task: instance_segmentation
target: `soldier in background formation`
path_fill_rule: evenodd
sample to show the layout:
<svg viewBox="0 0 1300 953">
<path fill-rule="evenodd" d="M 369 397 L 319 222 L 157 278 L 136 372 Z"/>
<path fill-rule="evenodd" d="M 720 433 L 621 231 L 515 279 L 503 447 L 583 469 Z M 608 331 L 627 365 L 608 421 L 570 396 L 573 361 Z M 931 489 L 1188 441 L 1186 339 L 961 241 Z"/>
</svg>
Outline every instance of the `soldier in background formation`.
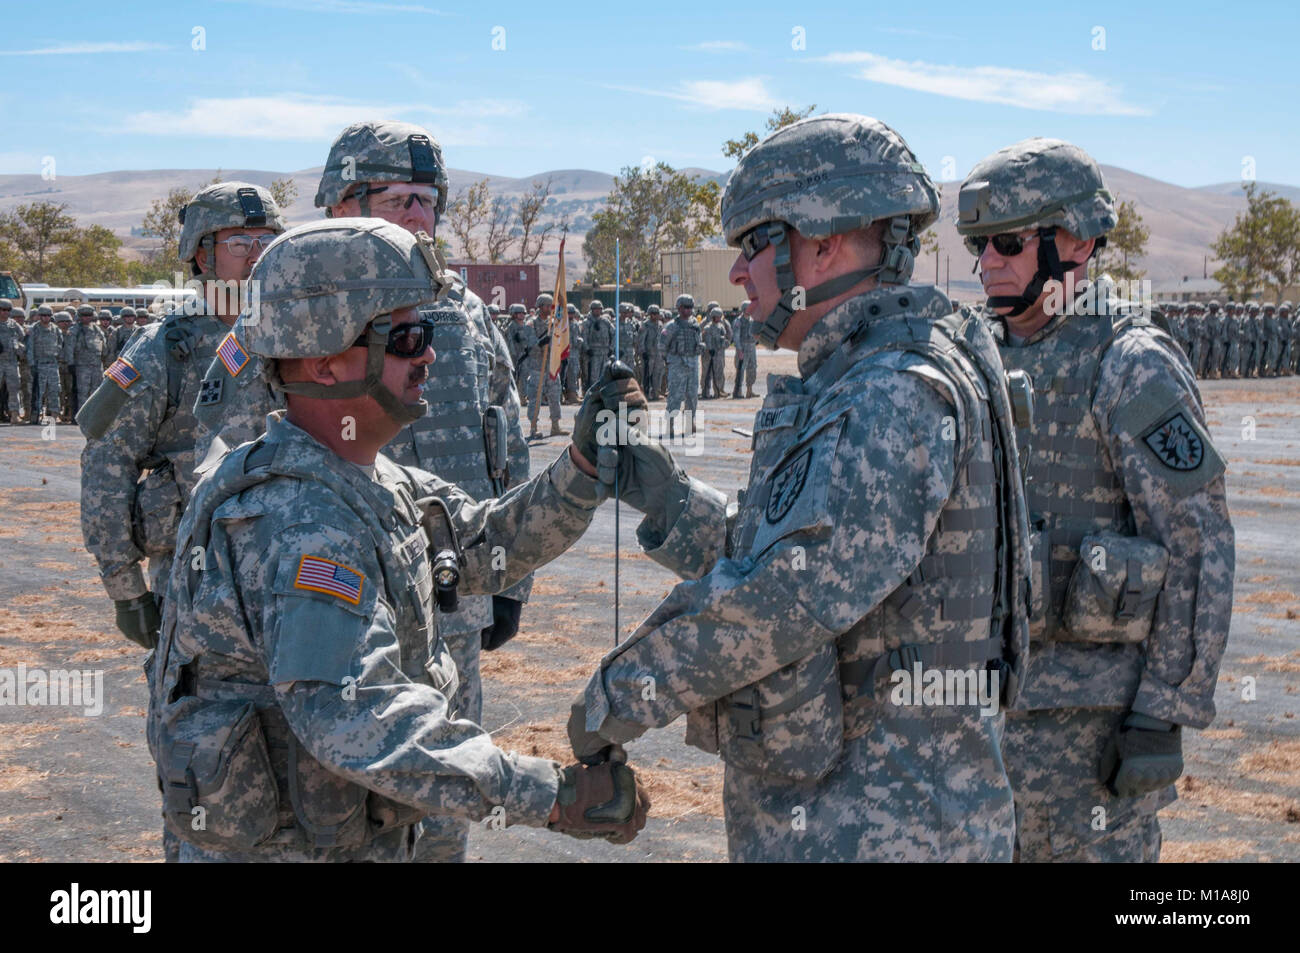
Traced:
<svg viewBox="0 0 1300 953">
<path fill-rule="evenodd" d="M 10 299 L 0 297 L 0 383 L 7 393 L 7 403 L 0 407 L 0 422 L 17 423 L 23 419 L 24 405 L 30 397 L 22 384 L 19 369 L 26 358 L 26 332 L 24 326 L 13 317 L 14 307 Z"/>
<path fill-rule="evenodd" d="M 742 395 L 741 387 L 743 376 L 745 389 L 743 396 L 749 398 L 755 397 L 753 389 L 757 371 L 756 340 L 753 324 L 753 319 L 750 313 L 751 302 L 747 300 L 741 304 L 740 312 L 732 324 L 732 335 L 735 348 L 735 382 L 733 399 L 740 399 Z"/>
<path fill-rule="evenodd" d="M 707 323 L 702 327 L 701 336 L 706 361 L 701 399 L 721 398 L 725 396 L 725 364 L 726 350 L 731 340 L 730 328 L 723 319 L 723 313 L 720 307 L 712 306 L 707 313 Z"/>
<path fill-rule="evenodd" d="M 1280 305 L 1232 302 L 1222 305 L 1216 299 L 1204 304 L 1197 302 L 1160 304 L 1160 308 L 1169 326 L 1170 333 L 1183 351 L 1197 376 L 1204 379 L 1230 379 L 1287 376 L 1297 373 L 1300 362 L 1300 324 L 1291 301 L 1283 301 Z"/>
<path fill-rule="evenodd" d="M 588 315 L 583 328 L 583 338 L 586 357 L 584 364 L 586 372 L 583 388 L 584 394 L 600 376 L 605 366 L 609 362 L 614 342 L 614 328 L 608 317 L 605 316 L 605 308 L 598 298 L 591 302 Z"/>
<path fill-rule="evenodd" d="M 583 375 L 580 368 L 582 357 L 583 343 L 581 315 L 577 307 L 572 302 L 568 302 L 565 309 L 569 328 L 569 346 L 562 359 L 564 387 L 563 403 L 574 404 L 579 402 L 583 384 Z"/>
<path fill-rule="evenodd" d="M 638 350 L 640 354 L 642 384 L 648 400 L 656 400 L 664 395 L 666 383 L 664 379 L 666 370 L 663 354 L 662 335 L 663 331 L 662 316 L 659 306 L 651 304 L 646 310 L 646 320 L 641 330 Z"/>
<path fill-rule="evenodd" d="M 700 326 L 693 320 L 694 300 L 691 295 L 683 294 L 676 298 L 677 316 L 664 331 L 661 340 L 667 367 L 667 386 L 666 409 L 668 413 L 669 435 L 674 435 L 679 412 L 684 409 L 683 428 L 684 433 L 693 433 L 699 392 L 698 369 L 698 356 L 702 350 Z"/>
</svg>

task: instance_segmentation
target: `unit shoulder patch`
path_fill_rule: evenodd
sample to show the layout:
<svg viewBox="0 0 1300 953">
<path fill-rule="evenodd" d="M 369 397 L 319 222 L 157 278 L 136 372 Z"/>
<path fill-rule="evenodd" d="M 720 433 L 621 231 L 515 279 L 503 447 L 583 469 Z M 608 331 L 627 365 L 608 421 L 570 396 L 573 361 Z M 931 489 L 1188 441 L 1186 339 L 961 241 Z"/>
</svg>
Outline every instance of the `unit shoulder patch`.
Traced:
<svg viewBox="0 0 1300 953">
<path fill-rule="evenodd" d="M 1179 471 L 1191 471 L 1200 466 L 1205 457 L 1205 442 L 1183 413 L 1178 411 L 1157 424 L 1143 439 L 1159 461 L 1169 468 Z"/>
<path fill-rule="evenodd" d="M 772 478 L 772 488 L 765 511 L 765 516 L 768 523 L 774 525 L 782 521 L 790 511 L 803 489 L 807 479 L 812 455 L 811 446 L 785 464 Z"/>
</svg>

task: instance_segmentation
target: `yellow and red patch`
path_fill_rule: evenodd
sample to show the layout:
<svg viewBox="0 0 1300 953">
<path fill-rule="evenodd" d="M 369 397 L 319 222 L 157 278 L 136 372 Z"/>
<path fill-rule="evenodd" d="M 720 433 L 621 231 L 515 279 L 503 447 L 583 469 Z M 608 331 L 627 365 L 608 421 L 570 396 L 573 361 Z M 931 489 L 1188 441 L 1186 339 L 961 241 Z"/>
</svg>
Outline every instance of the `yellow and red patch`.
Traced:
<svg viewBox="0 0 1300 953">
<path fill-rule="evenodd" d="M 301 558 L 294 584 L 294 588 L 330 594 L 349 602 L 354 605 L 359 605 L 365 576 L 349 566 L 321 557 L 305 555 Z"/>
</svg>

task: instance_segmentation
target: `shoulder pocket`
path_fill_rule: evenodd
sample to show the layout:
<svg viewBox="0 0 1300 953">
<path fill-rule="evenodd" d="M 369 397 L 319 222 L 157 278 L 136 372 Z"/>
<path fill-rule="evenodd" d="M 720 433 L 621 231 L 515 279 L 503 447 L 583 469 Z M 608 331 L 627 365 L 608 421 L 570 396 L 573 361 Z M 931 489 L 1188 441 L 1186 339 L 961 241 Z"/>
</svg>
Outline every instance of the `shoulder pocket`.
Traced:
<svg viewBox="0 0 1300 953">
<path fill-rule="evenodd" d="M 781 539 L 796 533 L 826 534 L 831 530 L 831 520 L 827 505 L 833 468 L 845 420 L 844 414 L 823 422 L 784 453 L 769 473 L 756 496 L 746 495 L 760 511 L 754 514 L 755 524 L 754 536 L 749 551 L 755 559 Z"/>
<path fill-rule="evenodd" d="M 276 609 L 275 632 L 268 661 L 271 685 L 299 681 L 319 681 L 340 685 L 352 672 L 354 656 L 375 611 L 377 582 L 354 567 L 343 562 L 309 554 L 294 553 L 282 556 L 273 587 Z"/>
</svg>

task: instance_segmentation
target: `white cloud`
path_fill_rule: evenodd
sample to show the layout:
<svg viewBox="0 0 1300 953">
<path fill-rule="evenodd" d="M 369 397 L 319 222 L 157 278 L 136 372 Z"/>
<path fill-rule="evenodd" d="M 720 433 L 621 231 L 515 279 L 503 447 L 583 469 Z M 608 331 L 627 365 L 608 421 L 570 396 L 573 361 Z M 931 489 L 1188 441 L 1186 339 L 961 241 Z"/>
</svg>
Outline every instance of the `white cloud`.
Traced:
<svg viewBox="0 0 1300 953">
<path fill-rule="evenodd" d="M 762 77 L 749 77 L 736 80 L 690 80 L 679 83 L 674 88 L 663 90 L 612 85 L 606 88 L 677 100 L 708 110 L 738 110 L 768 112 L 778 107 L 778 102 L 769 91 Z"/>
<path fill-rule="evenodd" d="M 993 103 L 1054 112 L 1101 115 L 1150 115 L 1150 110 L 1124 101 L 1120 89 L 1105 80 L 1080 72 L 1045 73 L 1006 67 L 988 66 L 963 67 L 892 59 L 868 52 L 831 53 L 818 59 L 823 62 L 859 66 L 853 75 L 860 79 L 964 100 Z"/>
<path fill-rule="evenodd" d="M 402 118 L 415 114 L 470 122 L 439 122 L 432 132 L 443 145 L 481 145 L 490 143 L 499 132 L 477 120 L 517 116 L 526 111 L 522 104 L 504 100 L 465 101 L 443 108 L 414 103 L 380 103 L 352 102 L 322 97 L 282 95 L 195 99 L 179 111 L 143 111 L 127 115 L 119 130 L 155 135 L 282 140 L 331 141 L 343 127 L 366 118 Z"/>
<path fill-rule="evenodd" d="M 0 56 L 77 55 L 108 53 L 131 53 L 163 50 L 169 48 L 164 45 L 150 42 L 81 42 L 62 44 L 56 46 L 27 50 L 12 50 L 0 51 Z"/>
<path fill-rule="evenodd" d="M 705 41 L 681 47 L 680 49 L 695 52 L 748 52 L 751 48 L 746 44 L 739 41 L 715 40 L 713 41 Z"/>
<path fill-rule="evenodd" d="M 241 3 L 318 13 L 356 14 L 365 15 L 392 13 L 414 13 L 443 16 L 449 15 L 441 11 L 418 4 L 371 2 L 367 0 L 219 0 L 228 3 Z"/>
</svg>

